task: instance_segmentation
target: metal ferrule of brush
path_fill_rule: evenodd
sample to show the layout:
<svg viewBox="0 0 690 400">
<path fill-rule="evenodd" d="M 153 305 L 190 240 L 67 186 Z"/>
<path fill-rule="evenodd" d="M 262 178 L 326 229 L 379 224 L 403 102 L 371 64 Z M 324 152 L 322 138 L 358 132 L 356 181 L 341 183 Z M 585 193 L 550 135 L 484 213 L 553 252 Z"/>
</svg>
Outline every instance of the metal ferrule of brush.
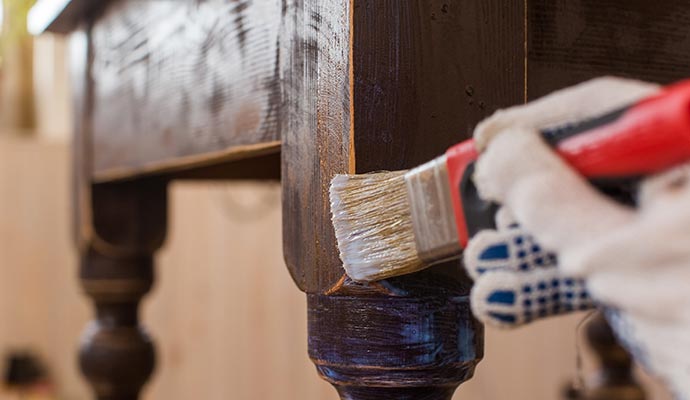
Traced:
<svg viewBox="0 0 690 400">
<path fill-rule="evenodd" d="M 450 190 L 446 156 L 444 155 L 417 167 L 405 174 L 405 179 L 410 207 L 415 240 L 419 258 L 430 264 L 436 263 L 456 258 L 460 255 L 462 250 L 459 244 L 458 234 Z"/>
</svg>

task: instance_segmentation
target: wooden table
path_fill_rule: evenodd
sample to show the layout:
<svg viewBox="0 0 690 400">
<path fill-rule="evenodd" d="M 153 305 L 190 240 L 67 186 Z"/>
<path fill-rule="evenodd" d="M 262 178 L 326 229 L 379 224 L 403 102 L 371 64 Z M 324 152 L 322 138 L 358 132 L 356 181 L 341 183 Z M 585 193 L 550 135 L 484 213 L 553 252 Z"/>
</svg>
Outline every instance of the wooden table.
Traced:
<svg viewBox="0 0 690 400">
<path fill-rule="evenodd" d="M 690 38 L 688 31 L 690 1 L 604 0 L 553 1 L 549 0 L 237 0 L 233 1 L 41 0 L 30 16 L 32 30 L 69 34 L 76 110 L 75 145 L 75 236 L 81 252 L 81 284 L 95 304 L 96 317 L 86 331 L 80 355 L 81 367 L 99 399 L 135 399 L 154 368 L 154 347 L 138 321 L 138 303 L 151 287 L 153 254 L 163 241 L 166 229 L 166 186 L 171 179 L 281 179 L 283 191 L 283 230 L 285 262 L 297 286 L 309 296 L 309 351 L 320 375 L 334 385 L 343 399 L 449 399 L 457 385 L 470 378 L 483 353 L 483 328 L 471 317 L 467 296 L 471 284 L 455 261 L 419 273 L 366 286 L 353 283 L 343 274 L 330 221 L 327 190 L 332 174 L 409 168 L 440 154 L 446 147 L 469 136 L 475 124 L 496 109 L 533 99 L 549 91 L 606 73 L 666 82 L 690 75 Z"/>
</svg>

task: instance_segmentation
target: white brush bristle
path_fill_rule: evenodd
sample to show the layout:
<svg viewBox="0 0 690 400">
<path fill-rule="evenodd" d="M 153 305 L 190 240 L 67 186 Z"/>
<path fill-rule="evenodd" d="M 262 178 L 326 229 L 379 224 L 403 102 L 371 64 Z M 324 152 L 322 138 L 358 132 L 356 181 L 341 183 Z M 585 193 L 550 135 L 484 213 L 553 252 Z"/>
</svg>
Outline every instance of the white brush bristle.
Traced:
<svg viewBox="0 0 690 400">
<path fill-rule="evenodd" d="M 410 208 L 404 174 L 408 171 L 396 171 L 356 175 L 338 175 L 333 178 L 330 188 L 330 194 L 332 218 L 341 258 L 348 276 L 357 281 L 373 281 L 416 271 L 428 265 L 419 258 L 415 241 Z"/>
</svg>

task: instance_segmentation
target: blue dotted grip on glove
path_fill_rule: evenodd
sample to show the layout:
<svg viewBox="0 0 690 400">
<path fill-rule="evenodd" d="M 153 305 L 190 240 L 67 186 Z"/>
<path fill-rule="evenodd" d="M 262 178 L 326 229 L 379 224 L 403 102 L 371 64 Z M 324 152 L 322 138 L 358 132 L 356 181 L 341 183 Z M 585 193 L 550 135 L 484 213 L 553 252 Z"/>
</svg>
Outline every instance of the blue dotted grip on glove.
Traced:
<svg viewBox="0 0 690 400">
<path fill-rule="evenodd" d="M 517 226 L 513 225 L 506 230 L 486 230 L 479 233 L 470 241 L 464 255 L 466 269 L 475 282 L 471 296 L 472 309 L 476 317 L 486 324 L 501 327 L 516 327 L 541 318 L 581 310 L 591 309 L 594 305 L 582 280 L 562 276 L 557 267 L 557 258 L 554 254 L 544 250 L 532 237 Z"/>
</svg>

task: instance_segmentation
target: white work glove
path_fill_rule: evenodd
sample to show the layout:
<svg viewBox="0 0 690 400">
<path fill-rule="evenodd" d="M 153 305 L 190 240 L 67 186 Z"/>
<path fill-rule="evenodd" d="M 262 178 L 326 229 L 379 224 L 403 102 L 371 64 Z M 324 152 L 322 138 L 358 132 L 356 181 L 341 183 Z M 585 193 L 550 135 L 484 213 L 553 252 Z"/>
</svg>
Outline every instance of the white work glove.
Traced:
<svg viewBox="0 0 690 400">
<path fill-rule="evenodd" d="M 544 315 L 563 311 L 563 281 L 583 282 L 593 301 L 602 306 L 615 332 L 634 357 L 652 373 L 665 380 L 680 398 L 690 398 L 690 167 L 682 166 L 657 176 L 647 178 L 641 185 L 638 207 L 634 209 L 617 203 L 596 190 L 561 160 L 541 138 L 539 130 L 597 116 L 632 103 L 657 91 L 656 85 L 635 81 L 612 78 L 601 78 L 559 91 L 529 104 L 498 112 L 480 124 L 475 131 L 477 146 L 482 153 L 477 163 L 474 179 L 482 198 L 497 202 L 510 210 L 521 229 L 534 236 L 542 253 L 545 249 L 558 255 L 558 266 L 551 262 L 544 266 L 530 264 L 524 271 L 520 267 L 520 260 L 511 254 L 504 262 L 480 257 L 491 247 L 506 243 L 514 233 L 500 223 L 498 231 L 478 234 L 469 244 L 465 257 L 469 273 L 478 279 L 472 294 L 473 309 L 480 320 L 503 326 L 514 326 L 540 316 L 526 313 L 524 296 L 520 297 L 522 287 L 540 283 L 542 273 L 560 281 L 558 290 L 551 289 L 550 294 L 559 293 L 557 303 L 551 302 Z M 507 299 L 511 291 L 516 295 L 513 306 Z M 501 313 L 514 316 L 514 323 L 509 322 L 510 317 L 501 317 Z M 506 302 L 501 309 L 496 299 Z M 585 301 L 571 308 L 584 307 Z"/>
</svg>

